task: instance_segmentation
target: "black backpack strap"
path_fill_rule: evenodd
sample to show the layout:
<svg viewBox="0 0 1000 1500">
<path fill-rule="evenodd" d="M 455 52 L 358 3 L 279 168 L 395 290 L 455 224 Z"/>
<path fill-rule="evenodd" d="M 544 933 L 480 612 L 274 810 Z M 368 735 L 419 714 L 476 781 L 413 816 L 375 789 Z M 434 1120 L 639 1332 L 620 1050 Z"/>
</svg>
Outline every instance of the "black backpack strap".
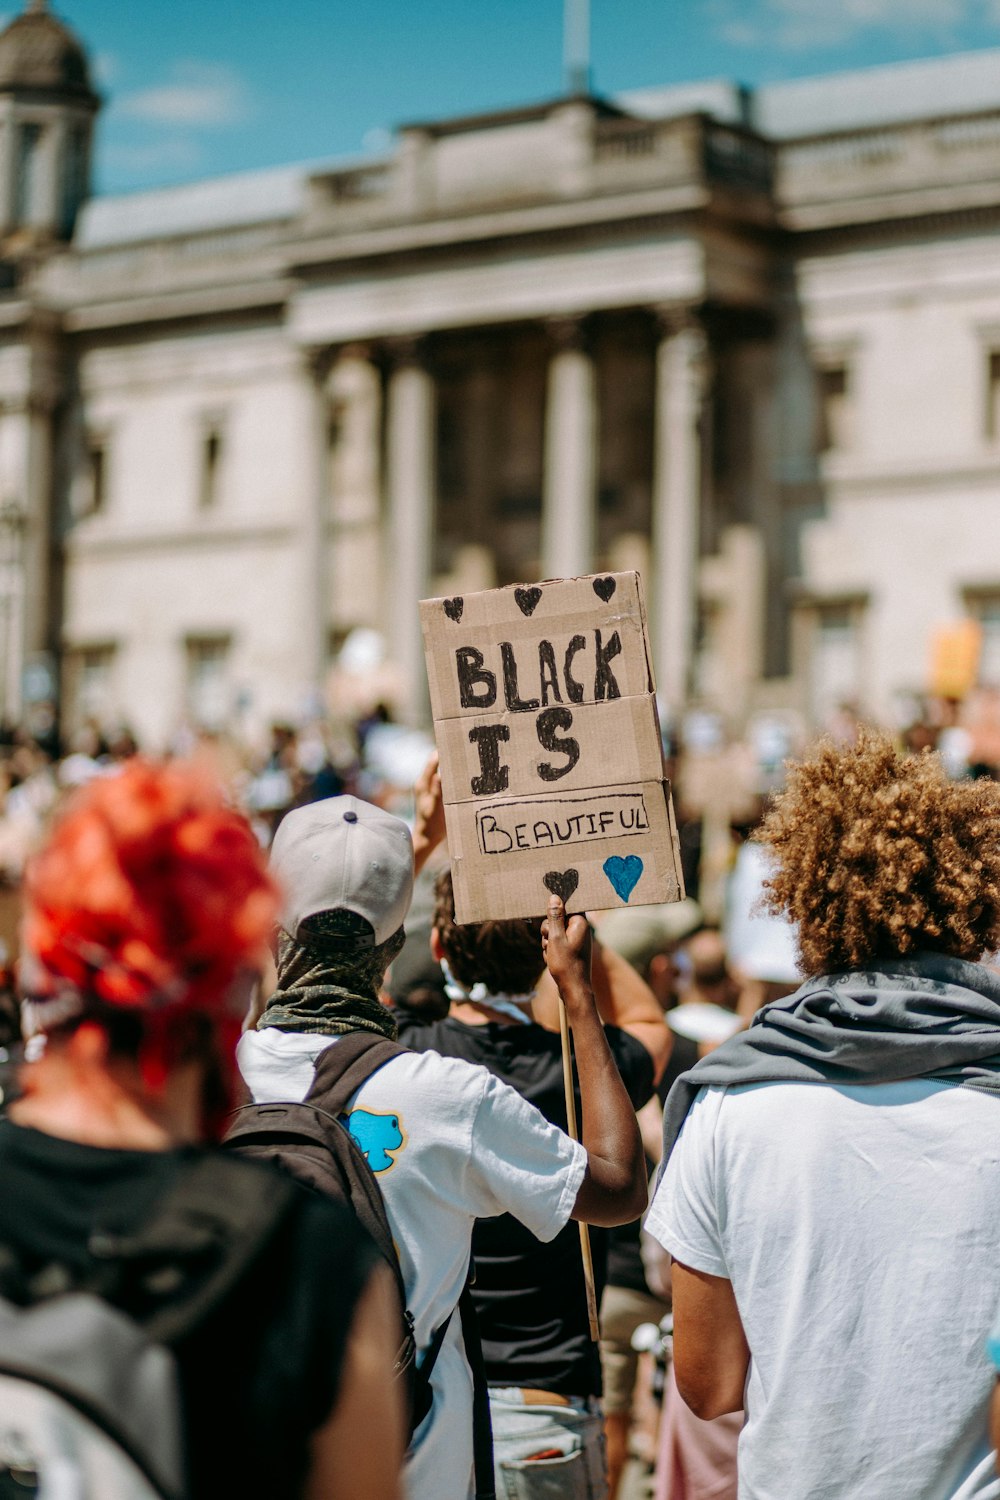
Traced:
<svg viewBox="0 0 1000 1500">
<path fill-rule="evenodd" d="M 434 1332 L 423 1358 L 414 1368 L 412 1380 L 412 1410 L 411 1427 L 414 1432 L 430 1411 L 433 1403 L 433 1394 L 431 1386 L 431 1377 L 436 1364 L 455 1311 L 454 1307 Z"/>
<path fill-rule="evenodd" d="M 306 1144 L 318 1147 L 329 1158 L 332 1133 L 355 1163 L 354 1181 L 362 1198 L 351 1195 L 351 1206 L 394 1275 L 403 1303 L 405 1299 L 401 1272 L 381 1192 L 361 1149 L 342 1121 L 314 1100 L 301 1103 L 261 1103 L 242 1106 L 235 1111 L 224 1143 L 228 1148 L 280 1152 Z"/>
<path fill-rule="evenodd" d="M 345 1034 L 321 1052 L 316 1063 L 313 1083 L 306 1097 L 306 1102 L 316 1103 L 336 1117 L 344 1112 L 354 1094 L 372 1075 L 393 1058 L 409 1053 L 409 1049 L 374 1032 L 356 1030 Z"/>
<path fill-rule="evenodd" d="M 475 1489 L 476 1500 L 496 1500 L 493 1438 L 488 1384 L 476 1309 L 472 1294 L 472 1279 L 471 1275 L 458 1304 L 466 1353 L 473 1375 L 473 1434 Z"/>
<path fill-rule="evenodd" d="M 208 1153 L 188 1165 L 171 1188 L 160 1198 L 146 1222 L 130 1235 L 119 1236 L 96 1232 L 87 1246 L 100 1267 L 92 1290 L 106 1294 L 130 1275 L 146 1275 L 148 1285 L 158 1288 L 163 1299 L 161 1308 L 143 1321 L 148 1337 L 157 1343 L 172 1344 L 194 1329 L 236 1286 L 288 1216 L 301 1191 L 292 1180 L 218 1153 Z"/>
</svg>

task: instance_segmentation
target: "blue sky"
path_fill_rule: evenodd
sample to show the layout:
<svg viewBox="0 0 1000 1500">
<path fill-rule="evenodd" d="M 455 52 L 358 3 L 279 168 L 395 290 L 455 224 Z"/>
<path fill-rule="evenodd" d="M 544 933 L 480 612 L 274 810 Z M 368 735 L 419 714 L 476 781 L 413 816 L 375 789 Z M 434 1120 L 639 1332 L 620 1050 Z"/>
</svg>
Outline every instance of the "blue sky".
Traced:
<svg viewBox="0 0 1000 1500">
<path fill-rule="evenodd" d="M 98 128 L 97 188 L 122 191 L 267 165 L 356 154 L 384 148 L 393 124 L 513 105 L 553 96 L 561 89 L 563 0 L 270 0 L 59 0 L 54 7 L 87 43 L 106 104 Z M 600 93 L 724 75 L 750 84 L 1000 45 L 1000 0 L 591 0 L 593 79 Z"/>
</svg>

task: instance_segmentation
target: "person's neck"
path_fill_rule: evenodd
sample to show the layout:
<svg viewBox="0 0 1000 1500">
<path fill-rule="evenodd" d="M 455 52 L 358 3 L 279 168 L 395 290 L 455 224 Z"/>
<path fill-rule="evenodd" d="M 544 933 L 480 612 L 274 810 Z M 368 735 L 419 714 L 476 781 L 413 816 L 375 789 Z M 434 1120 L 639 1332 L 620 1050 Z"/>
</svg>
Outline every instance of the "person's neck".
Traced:
<svg viewBox="0 0 1000 1500">
<path fill-rule="evenodd" d="M 450 1016 L 464 1024 L 475 1026 L 481 1026 L 493 1023 L 511 1027 L 517 1025 L 515 1021 L 493 1010 L 485 1003 L 466 1001 L 453 1001 L 450 1008 Z"/>
<path fill-rule="evenodd" d="M 106 1069 L 90 1067 L 81 1069 L 57 1053 L 25 1066 L 23 1077 L 24 1094 L 10 1106 L 9 1116 L 13 1123 L 80 1144 L 110 1149 L 162 1152 L 199 1140 L 201 1132 L 200 1079 L 188 1068 L 170 1078 L 163 1092 L 154 1096 L 144 1087 L 137 1067 L 131 1064 Z"/>
</svg>

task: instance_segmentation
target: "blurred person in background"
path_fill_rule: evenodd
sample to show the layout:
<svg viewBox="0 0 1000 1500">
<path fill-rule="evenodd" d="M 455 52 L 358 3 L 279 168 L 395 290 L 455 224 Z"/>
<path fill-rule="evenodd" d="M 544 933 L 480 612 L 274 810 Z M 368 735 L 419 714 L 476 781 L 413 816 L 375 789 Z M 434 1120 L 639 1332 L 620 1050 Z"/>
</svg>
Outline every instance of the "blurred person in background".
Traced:
<svg viewBox="0 0 1000 1500">
<path fill-rule="evenodd" d="M 743 1024 L 748 1025 L 763 1005 L 791 994 L 801 982 L 795 927 L 785 912 L 773 910 L 766 901 L 767 881 L 775 866 L 772 853 L 752 836 L 753 827 L 759 824 L 758 819 L 738 831 L 741 839 L 727 887 L 724 931 L 729 961 L 741 984 L 737 1010 Z"/>
<path fill-rule="evenodd" d="M 680 1395 L 672 1362 L 665 1374 L 662 1414 L 652 1500 L 738 1500 L 738 1443 L 743 1424 L 742 1412 L 721 1415 L 706 1421 L 694 1414 Z"/>
<path fill-rule="evenodd" d="M 351 1213 L 292 1188 L 278 1174 L 207 1148 L 224 1121 L 235 1076 L 232 1053 L 245 986 L 274 926 L 278 897 L 249 828 L 197 771 L 177 763 L 162 768 L 133 759 L 118 775 L 96 779 L 69 801 L 45 847 L 29 866 L 26 893 L 24 1010 L 32 1060 L 21 1068 L 20 1094 L 0 1124 L 0 1294 L 21 1306 L 33 1306 L 55 1290 L 91 1289 L 143 1326 L 190 1306 L 222 1277 L 225 1289 L 193 1323 L 184 1316 L 171 1349 L 176 1360 L 190 1500 L 286 1496 L 317 1500 L 397 1500 L 403 1420 L 391 1374 L 398 1323 L 391 1286 Z M 210 1230 L 212 1251 L 191 1262 L 162 1226 L 191 1200 L 182 1238 Z M 254 1235 L 228 1208 L 231 1199 L 254 1203 Z M 134 1243 L 152 1257 L 149 1277 L 127 1247 Z"/>
<path fill-rule="evenodd" d="M 673 1257 L 674 1369 L 685 1402 L 705 1419 L 747 1407 L 739 1448 L 740 1495 L 748 1500 L 773 1496 L 776 1476 L 789 1476 L 797 1494 L 832 1500 L 903 1495 L 912 1500 L 993 1500 L 1000 1492 L 986 1425 L 992 1382 L 982 1343 L 1000 1297 L 996 1233 L 1000 1204 L 1000 979 L 981 959 L 1000 948 L 1000 788 L 988 781 L 950 782 L 937 755 L 905 756 L 885 736 L 863 730 L 852 744 L 825 743 L 794 765 L 758 836 L 775 861 L 766 882 L 768 902 L 794 922 L 805 981 L 793 996 L 766 1006 L 749 1026 L 676 1082 L 664 1113 L 664 1171 L 646 1225 Z"/>
<path fill-rule="evenodd" d="M 694 1043 L 701 1057 L 741 1028 L 742 1023 L 736 1012 L 741 987 L 730 969 L 725 943 L 720 929 L 705 926 L 679 945 L 675 961 L 678 969 L 677 1004 L 668 1014 L 668 1022 L 676 1035 Z"/>
<path fill-rule="evenodd" d="M 678 998 L 680 1004 L 702 1004 L 732 1012 L 738 997 L 739 986 L 730 971 L 727 950 L 721 931 L 717 928 L 705 926 L 682 941 L 680 950 L 686 961 L 682 967 Z"/>
</svg>

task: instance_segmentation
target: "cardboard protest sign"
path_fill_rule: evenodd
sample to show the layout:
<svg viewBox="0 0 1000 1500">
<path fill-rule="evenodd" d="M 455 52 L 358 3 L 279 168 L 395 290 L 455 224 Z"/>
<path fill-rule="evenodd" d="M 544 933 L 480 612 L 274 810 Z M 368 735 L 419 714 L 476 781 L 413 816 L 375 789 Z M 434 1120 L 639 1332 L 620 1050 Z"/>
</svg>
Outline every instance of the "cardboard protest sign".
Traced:
<svg viewBox="0 0 1000 1500">
<path fill-rule="evenodd" d="M 506 588 L 422 602 L 420 607 L 454 881 L 457 920 L 465 922 L 541 915 L 553 890 L 564 897 L 568 911 L 668 902 L 683 896 L 675 826 L 663 766 L 644 606 L 638 573 L 628 572 Z"/>
</svg>

